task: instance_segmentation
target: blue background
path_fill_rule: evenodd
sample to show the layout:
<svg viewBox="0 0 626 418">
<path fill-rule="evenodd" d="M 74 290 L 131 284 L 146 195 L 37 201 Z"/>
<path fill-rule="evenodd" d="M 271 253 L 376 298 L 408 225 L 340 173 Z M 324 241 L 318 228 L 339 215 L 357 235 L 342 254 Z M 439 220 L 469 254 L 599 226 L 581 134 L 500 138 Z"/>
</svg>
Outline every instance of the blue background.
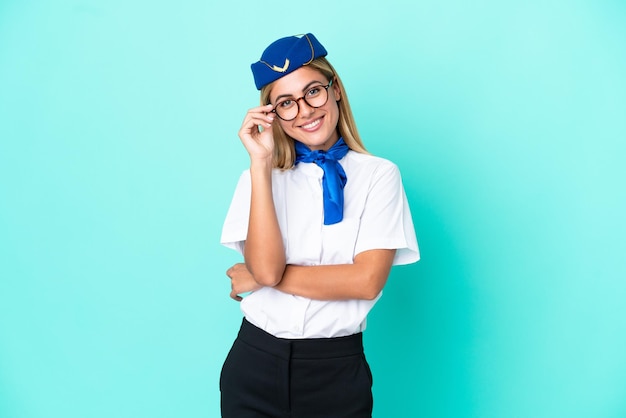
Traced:
<svg viewBox="0 0 626 418">
<path fill-rule="evenodd" d="M 626 270 L 624 266 L 626 193 L 626 4 L 621 0 L 433 1 L 210 2 L 206 1 L 0 0 L 0 418 L 219 417 L 218 373 L 241 320 L 238 304 L 228 298 L 230 287 L 224 271 L 240 257 L 218 245 L 221 225 L 239 174 L 249 161 L 236 135 L 246 110 L 259 102 L 249 68 L 269 42 L 283 36 L 311 31 L 321 40 L 345 83 L 364 142 L 373 153 L 393 160 L 401 168 L 422 252 L 420 263 L 394 268 L 382 299 L 371 313 L 365 348 L 374 373 L 375 417 L 482 418 L 624 418 L 626 414 Z"/>
</svg>

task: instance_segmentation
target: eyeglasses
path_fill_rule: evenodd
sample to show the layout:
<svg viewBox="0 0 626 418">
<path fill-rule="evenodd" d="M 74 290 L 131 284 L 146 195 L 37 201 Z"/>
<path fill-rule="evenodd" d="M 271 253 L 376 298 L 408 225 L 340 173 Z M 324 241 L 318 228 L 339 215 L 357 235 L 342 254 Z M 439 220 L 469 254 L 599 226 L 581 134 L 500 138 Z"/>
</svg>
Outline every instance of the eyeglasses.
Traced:
<svg viewBox="0 0 626 418">
<path fill-rule="evenodd" d="M 332 83 L 332 79 L 328 85 L 317 85 L 308 89 L 302 97 L 296 99 L 288 98 L 278 102 L 271 112 L 276 114 L 281 119 L 285 121 L 290 121 L 296 118 L 300 110 L 298 101 L 304 100 L 307 105 L 313 108 L 318 108 L 324 106 L 328 100 L 328 90 Z"/>
</svg>

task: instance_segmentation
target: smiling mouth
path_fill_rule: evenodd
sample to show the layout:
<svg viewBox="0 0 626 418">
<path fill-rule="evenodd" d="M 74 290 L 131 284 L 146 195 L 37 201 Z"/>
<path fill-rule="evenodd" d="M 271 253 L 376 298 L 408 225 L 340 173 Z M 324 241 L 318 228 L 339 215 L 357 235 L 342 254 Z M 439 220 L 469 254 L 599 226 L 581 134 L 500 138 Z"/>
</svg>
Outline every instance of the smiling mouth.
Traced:
<svg viewBox="0 0 626 418">
<path fill-rule="evenodd" d="M 309 130 L 316 128 L 321 122 L 322 118 L 321 117 L 311 122 L 304 125 L 299 126 L 304 129 Z"/>
</svg>

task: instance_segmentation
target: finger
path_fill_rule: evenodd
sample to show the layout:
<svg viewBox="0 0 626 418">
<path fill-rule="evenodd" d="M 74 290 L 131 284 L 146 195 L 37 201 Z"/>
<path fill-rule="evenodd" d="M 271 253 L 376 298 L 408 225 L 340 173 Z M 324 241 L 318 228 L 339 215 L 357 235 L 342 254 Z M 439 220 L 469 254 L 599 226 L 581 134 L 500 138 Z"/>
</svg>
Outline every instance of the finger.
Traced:
<svg viewBox="0 0 626 418">
<path fill-rule="evenodd" d="M 240 132 L 253 132 L 258 129 L 258 126 L 267 127 L 267 128 L 271 127 L 274 120 L 274 118 L 270 116 L 262 116 L 256 117 L 256 116 L 248 119 L 243 122 Z"/>
<path fill-rule="evenodd" d="M 263 131 L 267 129 L 267 130 L 271 129 L 272 124 L 269 122 L 262 122 L 258 124 L 254 124 L 248 127 L 243 127 L 239 132 L 239 137 L 243 139 L 244 138 L 252 138 L 256 139 Z"/>
<path fill-rule="evenodd" d="M 272 111 L 273 110 L 273 106 L 272 104 L 268 104 L 266 105 L 259 106 L 252 108 L 250 108 L 247 113 L 264 113 L 266 114 Z"/>
<path fill-rule="evenodd" d="M 239 302 L 242 300 L 242 297 L 241 297 L 235 293 L 234 289 L 233 291 L 230 292 L 230 295 L 231 299 L 232 299 Z"/>
<path fill-rule="evenodd" d="M 253 113 L 248 113 L 244 118 L 244 123 L 253 119 L 265 120 L 270 121 L 274 120 L 276 116 L 274 113 L 270 112 L 251 112 Z"/>
<path fill-rule="evenodd" d="M 253 118 L 263 119 L 268 120 L 273 120 L 276 115 L 272 111 L 271 105 L 267 105 L 269 106 L 265 106 L 252 109 L 249 110 L 244 118 L 244 122 Z"/>
</svg>

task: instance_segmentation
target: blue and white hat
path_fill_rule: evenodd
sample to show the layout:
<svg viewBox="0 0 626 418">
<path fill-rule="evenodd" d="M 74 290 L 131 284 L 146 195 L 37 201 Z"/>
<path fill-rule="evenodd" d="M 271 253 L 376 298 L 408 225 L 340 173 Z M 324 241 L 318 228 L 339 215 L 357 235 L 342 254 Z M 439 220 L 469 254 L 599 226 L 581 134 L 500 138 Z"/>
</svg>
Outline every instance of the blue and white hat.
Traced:
<svg viewBox="0 0 626 418">
<path fill-rule="evenodd" d="M 268 46 L 263 53 L 260 60 L 252 64 L 251 67 L 257 89 L 259 90 L 266 85 L 292 72 L 305 65 L 310 64 L 314 59 L 328 55 L 326 50 L 313 34 L 309 33 L 304 35 L 292 36 L 279 39 Z"/>
</svg>

